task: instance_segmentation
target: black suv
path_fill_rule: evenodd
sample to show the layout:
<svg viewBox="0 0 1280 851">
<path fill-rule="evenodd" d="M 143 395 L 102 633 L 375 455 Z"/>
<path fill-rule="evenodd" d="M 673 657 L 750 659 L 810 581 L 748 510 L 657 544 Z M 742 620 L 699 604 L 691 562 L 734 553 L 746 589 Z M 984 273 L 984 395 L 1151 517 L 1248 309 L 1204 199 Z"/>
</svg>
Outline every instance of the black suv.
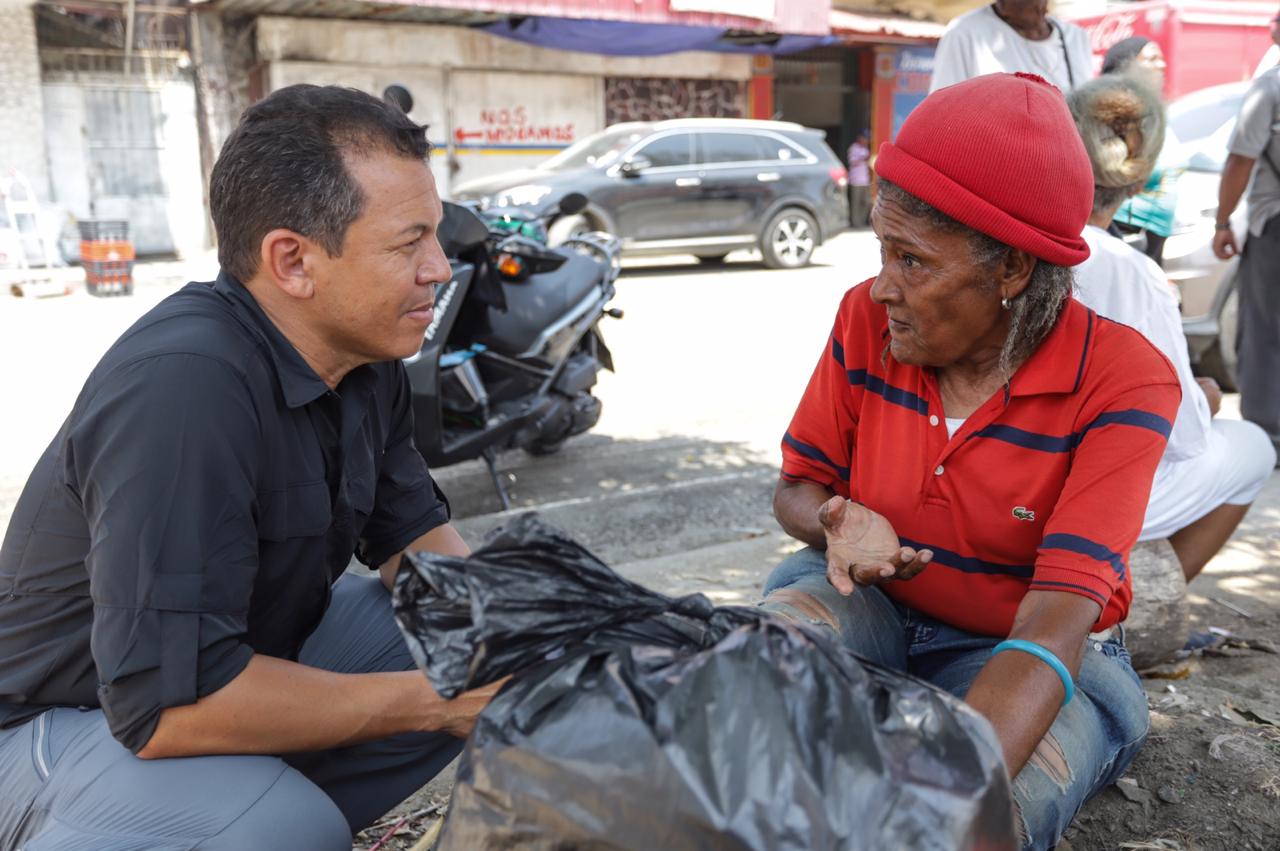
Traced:
<svg viewBox="0 0 1280 851">
<path fill-rule="evenodd" d="M 817 244 L 848 227 L 847 171 L 825 142 L 823 132 L 787 122 L 724 119 L 681 119 L 657 122 L 617 124 L 578 142 L 537 167 L 466 182 L 455 188 L 453 199 L 476 201 L 487 207 L 511 207 L 539 215 L 569 192 L 582 192 L 591 202 L 582 214 L 560 218 L 550 225 L 550 240 L 554 244 L 581 231 L 602 230 L 621 236 L 626 254 L 695 254 L 702 262 L 719 263 L 730 251 L 758 246 L 769 267 L 792 268 L 807 265 Z"/>
</svg>

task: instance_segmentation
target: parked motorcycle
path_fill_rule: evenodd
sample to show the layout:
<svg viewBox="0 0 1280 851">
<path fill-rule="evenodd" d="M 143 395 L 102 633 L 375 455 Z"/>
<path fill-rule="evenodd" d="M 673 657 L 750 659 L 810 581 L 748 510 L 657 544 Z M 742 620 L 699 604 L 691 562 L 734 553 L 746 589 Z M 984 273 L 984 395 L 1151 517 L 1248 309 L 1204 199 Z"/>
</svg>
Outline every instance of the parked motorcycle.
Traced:
<svg viewBox="0 0 1280 851">
<path fill-rule="evenodd" d="M 573 192 L 541 221 L 522 214 L 517 222 L 504 212 L 445 202 L 439 238 L 453 269 L 452 279 L 437 289 L 434 318 L 426 330 L 421 351 L 404 361 L 412 384 L 417 446 L 433 468 L 478 458 L 485 460 L 504 511 L 511 501 L 496 465 L 497 452 L 516 447 L 538 456 L 553 453 L 570 437 L 587 431 L 598 422 L 602 404 L 591 392 L 601 368 L 613 370 L 612 358 L 598 327 L 603 316 L 622 318 L 622 310 L 607 308 L 619 270 L 620 240 L 605 233 L 585 233 L 552 250 L 544 244 L 546 218 L 577 213 L 587 205 L 586 197 Z"/>
</svg>

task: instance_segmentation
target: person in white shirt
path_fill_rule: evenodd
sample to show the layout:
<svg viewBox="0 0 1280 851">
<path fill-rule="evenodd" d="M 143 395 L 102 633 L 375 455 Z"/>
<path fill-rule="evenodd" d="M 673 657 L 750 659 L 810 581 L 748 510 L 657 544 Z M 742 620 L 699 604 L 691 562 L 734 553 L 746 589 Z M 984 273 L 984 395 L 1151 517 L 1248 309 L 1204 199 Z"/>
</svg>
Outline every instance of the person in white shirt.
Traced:
<svg viewBox="0 0 1280 851">
<path fill-rule="evenodd" d="M 1085 82 L 1093 76 L 1092 54 L 1088 35 L 1081 27 L 1048 16 L 1048 0 L 997 0 L 990 4 L 958 16 L 946 28 L 936 50 L 930 92 L 981 75 L 1003 72 L 1013 73 L 1022 72 L 1038 75 L 1065 92 Z"/>
<path fill-rule="evenodd" d="M 1075 268 L 1075 297 L 1103 317 L 1138 329 L 1174 364 L 1184 394 L 1157 472 L 1139 540 L 1169 539 L 1189 582 L 1229 538 L 1270 476 L 1277 457 L 1266 432 L 1252 422 L 1214 419 L 1223 394 L 1211 379 L 1196 379 L 1192 373 L 1176 294 L 1159 267 L 1149 258 L 1106 231 L 1121 203 L 1140 190 L 1150 175 L 1163 142 L 1166 118 L 1158 93 L 1137 77 L 1119 73 L 1093 80 L 1070 93 L 1067 100 L 1093 165 L 1095 184 L 1094 211 L 1083 235 L 1090 248 L 1090 258 Z"/>
</svg>

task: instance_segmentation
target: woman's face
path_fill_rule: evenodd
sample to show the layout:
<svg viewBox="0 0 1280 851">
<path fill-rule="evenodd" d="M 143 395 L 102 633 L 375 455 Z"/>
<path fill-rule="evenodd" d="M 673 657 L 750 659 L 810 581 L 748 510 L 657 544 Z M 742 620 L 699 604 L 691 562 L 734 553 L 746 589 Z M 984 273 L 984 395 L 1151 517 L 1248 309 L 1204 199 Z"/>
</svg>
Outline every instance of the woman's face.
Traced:
<svg viewBox="0 0 1280 851">
<path fill-rule="evenodd" d="M 881 195 L 872 210 L 871 225 L 881 244 L 882 268 L 871 290 L 871 298 L 888 309 L 891 356 L 900 363 L 941 368 L 962 362 L 979 363 L 997 356 L 1008 333 L 1008 313 L 1001 308 L 1002 295 L 994 273 L 974 262 L 967 235 L 942 231 L 922 219 L 911 216 L 903 207 Z"/>
</svg>

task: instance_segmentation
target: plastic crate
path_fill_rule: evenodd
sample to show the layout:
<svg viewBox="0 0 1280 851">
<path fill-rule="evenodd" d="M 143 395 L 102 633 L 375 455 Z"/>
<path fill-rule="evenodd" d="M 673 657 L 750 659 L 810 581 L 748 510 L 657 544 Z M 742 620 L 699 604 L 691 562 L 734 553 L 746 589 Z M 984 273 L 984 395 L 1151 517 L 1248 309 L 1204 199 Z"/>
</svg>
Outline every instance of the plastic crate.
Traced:
<svg viewBox="0 0 1280 851">
<path fill-rule="evenodd" d="M 90 260 L 83 263 L 86 276 L 86 288 L 90 295 L 127 295 L 133 292 L 133 281 L 132 276 L 133 260 L 104 260 L 98 261 Z"/>
<path fill-rule="evenodd" d="M 108 261 L 131 260 L 135 259 L 135 249 L 132 243 L 127 241 L 111 240 L 85 241 L 80 241 L 80 258 L 82 263 L 93 261 Z"/>
<path fill-rule="evenodd" d="M 129 226 L 127 221 L 121 220 L 93 219 L 78 220 L 78 226 L 82 240 L 87 242 L 102 241 L 128 241 L 129 235 Z"/>
</svg>

